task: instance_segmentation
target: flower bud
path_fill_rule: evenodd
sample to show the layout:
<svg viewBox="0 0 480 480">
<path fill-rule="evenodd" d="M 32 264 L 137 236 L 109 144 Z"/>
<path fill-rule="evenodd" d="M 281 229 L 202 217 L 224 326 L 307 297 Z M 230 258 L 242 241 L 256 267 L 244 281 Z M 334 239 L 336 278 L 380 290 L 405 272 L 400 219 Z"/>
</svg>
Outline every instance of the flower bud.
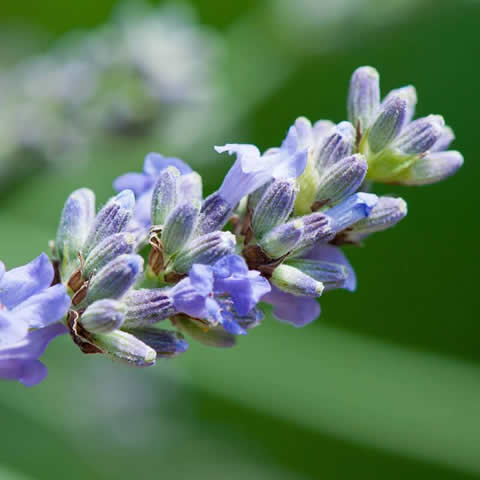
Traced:
<svg viewBox="0 0 480 480">
<path fill-rule="evenodd" d="M 386 196 L 378 197 L 378 202 L 371 211 L 368 217 L 363 219 L 352 225 L 347 233 L 347 239 L 354 241 L 358 241 L 367 235 L 371 233 L 385 230 L 393 226 L 405 217 L 407 213 L 407 203 L 401 198 L 395 198 Z"/>
<path fill-rule="evenodd" d="M 455 138 L 453 130 L 448 126 L 444 126 L 441 133 L 440 137 L 430 149 L 431 152 L 438 152 L 443 151 L 448 149 L 448 148 Z"/>
<path fill-rule="evenodd" d="M 204 235 L 220 229 L 228 222 L 233 210 L 230 204 L 217 192 L 215 192 L 204 200 L 202 204 L 198 223 L 197 232 L 198 235 Z"/>
<path fill-rule="evenodd" d="M 317 297 L 321 295 L 324 289 L 323 284 L 294 267 L 285 264 L 281 264 L 275 269 L 271 278 L 271 282 L 278 288 L 286 292 L 297 295 L 313 297 Z"/>
<path fill-rule="evenodd" d="M 265 192 L 255 208 L 252 220 L 252 225 L 255 235 L 259 238 L 277 226 L 284 223 L 288 218 L 293 210 L 296 194 L 298 190 L 295 179 L 281 179 L 273 182 Z"/>
<path fill-rule="evenodd" d="M 296 258 L 298 259 L 289 259 L 286 264 L 299 270 L 310 277 L 322 283 L 327 291 L 335 288 L 343 288 L 347 282 L 348 276 L 348 269 L 343 265 L 324 261 Z"/>
<path fill-rule="evenodd" d="M 120 330 L 116 330 L 112 332 L 104 334 L 94 334 L 94 342 L 104 353 L 109 355 L 115 359 L 140 367 L 151 366 L 155 364 L 156 356 L 156 351 L 131 334 Z"/>
<path fill-rule="evenodd" d="M 180 174 L 179 170 L 174 167 L 168 167 L 161 171 L 154 187 L 152 196 L 151 215 L 151 220 L 153 225 L 163 225 L 168 215 L 173 209 L 177 203 L 177 185 Z"/>
<path fill-rule="evenodd" d="M 94 248 L 92 250 L 87 257 L 83 269 L 83 277 L 87 279 L 96 271 L 97 272 L 107 264 L 120 255 L 133 253 L 136 243 L 136 236 L 132 233 L 126 232 L 122 232 L 107 237 Z"/>
<path fill-rule="evenodd" d="M 141 273 L 143 268 L 143 258 L 138 255 L 120 255 L 106 265 L 97 273 L 93 277 L 89 284 L 87 296 L 85 300 L 87 304 L 91 304 L 95 301 L 105 298 L 111 298 L 116 299 L 120 298 L 134 285 Z"/>
<path fill-rule="evenodd" d="M 298 255 L 302 252 L 310 249 L 315 244 L 319 242 L 327 242 L 334 237 L 334 233 L 332 229 L 330 220 L 324 213 L 315 213 L 302 217 L 302 220 L 304 225 L 303 234 L 291 253 L 293 255 Z"/>
<path fill-rule="evenodd" d="M 228 348 L 233 346 L 236 341 L 235 336 L 225 331 L 223 327 L 219 326 L 215 327 L 211 327 L 207 329 L 197 321 L 185 315 L 176 315 L 172 320 L 175 327 L 177 328 L 187 335 L 199 342 L 207 346 L 219 347 L 220 348 Z"/>
<path fill-rule="evenodd" d="M 312 153 L 314 164 L 320 175 L 323 173 L 324 169 L 328 168 L 346 156 L 350 155 L 355 143 L 356 133 L 354 127 L 348 122 L 341 122 L 333 129 L 329 133 L 319 145 Z"/>
<path fill-rule="evenodd" d="M 199 209 L 197 205 L 193 205 L 189 203 L 184 203 L 179 205 L 170 212 L 165 222 L 161 237 L 165 254 L 170 255 L 182 249 L 188 242 L 192 236 L 197 224 Z"/>
<path fill-rule="evenodd" d="M 326 136 L 335 126 L 335 124 L 329 120 L 319 120 L 313 124 L 312 131 L 313 141 L 315 145 L 319 144 Z"/>
<path fill-rule="evenodd" d="M 349 197 L 339 204 L 324 213 L 330 218 L 333 232 L 337 233 L 347 228 L 362 219 L 369 216 L 370 213 L 378 201 L 377 195 L 360 192 Z"/>
<path fill-rule="evenodd" d="M 122 324 L 125 317 L 126 306 L 122 303 L 118 301 L 109 299 L 103 299 L 92 303 L 83 313 L 80 318 L 80 322 L 85 329 L 90 332 L 95 334 L 100 333 L 108 333 L 119 328 Z"/>
<path fill-rule="evenodd" d="M 446 151 L 444 152 L 435 152 L 418 159 L 408 171 L 399 179 L 399 183 L 410 185 L 423 185 L 435 183 L 444 179 L 454 174 L 463 164 L 463 157 L 461 153 L 457 151 Z"/>
<path fill-rule="evenodd" d="M 91 190 L 83 188 L 75 191 L 69 196 L 65 203 L 62 213 L 57 233 L 55 245 L 55 252 L 57 257 L 61 264 L 65 265 L 70 262 L 76 261 L 78 257 L 78 253 L 81 249 L 85 241 L 95 216 L 95 198 L 94 194 Z"/>
<path fill-rule="evenodd" d="M 90 229 L 89 233 L 82 251 L 85 258 L 93 248 L 109 236 L 121 232 L 126 228 L 132 217 L 135 200 L 132 190 L 124 190 L 114 197 L 110 199 L 104 207 L 98 213 Z"/>
<path fill-rule="evenodd" d="M 183 175 L 178 178 L 177 193 L 179 201 L 183 203 L 190 203 L 197 202 L 202 200 L 202 179 L 200 175 L 196 172 L 192 172 Z"/>
<path fill-rule="evenodd" d="M 328 169 L 321 175 L 319 182 L 319 187 L 317 191 L 315 201 L 322 206 L 327 204 L 332 205 L 342 200 L 357 191 L 364 180 L 367 170 L 367 163 L 365 157 L 359 153 L 351 156 L 343 158 Z"/>
<path fill-rule="evenodd" d="M 379 73 L 373 68 L 368 66 L 364 66 L 356 69 L 351 78 L 348 99 L 348 116 L 349 120 L 355 127 L 359 125 L 363 133 L 366 130 L 377 113 L 380 103 Z"/>
<path fill-rule="evenodd" d="M 400 96 L 406 101 L 405 124 L 410 122 L 414 115 L 417 102 L 417 95 L 415 87 L 411 85 L 403 87 L 390 91 L 385 98 L 382 103 L 384 104 L 392 98 Z"/>
<path fill-rule="evenodd" d="M 368 136 L 368 142 L 372 152 L 377 153 L 389 145 L 399 134 L 405 122 L 407 103 L 403 96 L 392 96 L 389 100 L 383 103 L 377 118 L 370 129 Z"/>
<path fill-rule="evenodd" d="M 145 328 L 131 330 L 130 333 L 142 342 L 149 346 L 156 352 L 157 358 L 170 358 L 185 352 L 188 349 L 189 345 L 185 340 L 182 334 L 174 331 L 165 330 L 152 327 L 143 327 Z"/>
<path fill-rule="evenodd" d="M 211 233 L 198 237 L 191 241 L 188 247 L 177 255 L 173 262 L 173 268 L 176 272 L 183 273 L 188 273 L 193 264 L 212 264 L 217 260 L 226 255 L 233 253 L 236 241 L 235 236 L 229 232 L 224 232 L 216 231 Z"/>
<path fill-rule="evenodd" d="M 269 232 L 259 241 L 259 245 L 261 248 L 270 258 L 275 259 L 280 258 L 290 252 L 298 242 L 302 236 L 304 227 L 302 220 L 295 220 L 283 225 L 280 225 Z"/>
<path fill-rule="evenodd" d="M 395 141 L 393 146 L 406 154 L 420 154 L 425 152 L 434 146 L 434 145 L 441 136 L 445 125 L 443 117 L 436 115 L 430 115 L 426 117 L 418 119 L 408 124 L 403 130 L 400 136 Z"/>
<path fill-rule="evenodd" d="M 248 196 L 248 207 L 252 210 L 254 210 L 256 206 L 261 199 L 263 195 L 269 187 L 274 181 L 275 180 L 271 180 L 257 189 Z M 265 156 L 267 153 L 266 151 Z"/>
<path fill-rule="evenodd" d="M 148 326 L 165 319 L 176 313 L 171 296 L 169 294 L 169 289 L 140 289 L 129 292 L 122 300 L 126 307 L 126 311 L 124 323 L 124 328 L 134 328 Z"/>
</svg>

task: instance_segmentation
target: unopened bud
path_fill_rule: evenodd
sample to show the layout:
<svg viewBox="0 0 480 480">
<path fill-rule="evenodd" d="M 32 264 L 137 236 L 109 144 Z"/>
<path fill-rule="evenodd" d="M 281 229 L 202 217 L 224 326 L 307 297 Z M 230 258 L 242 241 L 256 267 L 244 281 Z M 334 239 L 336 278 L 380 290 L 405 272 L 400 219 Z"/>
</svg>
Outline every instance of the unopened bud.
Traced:
<svg viewBox="0 0 480 480">
<path fill-rule="evenodd" d="M 141 273 L 143 268 L 143 258 L 138 255 L 120 255 L 106 265 L 97 273 L 93 277 L 89 284 L 86 300 L 87 304 L 90 304 L 97 300 L 105 298 L 110 298 L 117 299 L 121 297 L 134 285 Z"/>
<path fill-rule="evenodd" d="M 264 193 L 255 208 L 252 220 L 252 226 L 256 236 L 260 238 L 277 226 L 283 224 L 288 218 L 293 210 L 296 194 L 298 190 L 295 180 L 291 179 L 281 179 L 273 182 Z"/>
<path fill-rule="evenodd" d="M 270 258 L 275 259 L 280 258 L 290 252 L 296 245 L 302 236 L 304 227 L 302 220 L 295 220 L 283 225 L 280 225 L 269 232 L 259 241 L 259 245 L 261 248 Z"/>
<path fill-rule="evenodd" d="M 420 154 L 425 152 L 431 148 L 439 139 L 443 133 L 444 125 L 443 117 L 436 115 L 428 115 L 430 116 L 413 121 L 404 128 L 401 134 L 395 141 L 393 146 L 406 154 Z"/>
<path fill-rule="evenodd" d="M 163 225 L 168 215 L 177 204 L 177 184 L 180 173 L 178 169 L 174 167 L 168 167 L 161 171 L 155 184 L 152 196 L 151 215 L 151 220 L 153 225 Z"/>
<path fill-rule="evenodd" d="M 135 200 L 132 190 L 124 190 L 114 197 L 110 199 L 104 207 L 100 210 L 95 219 L 89 233 L 82 251 L 85 258 L 95 246 L 111 235 L 122 232 L 126 228 L 132 217 Z"/>
<path fill-rule="evenodd" d="M 461 153 L 457 151 L 446 151 L 444 152 L 435 152 L 418 159 L 413 165 L 399 180 L 399 182 L 408 185 L 423 185 L 435 183 L 444 179 L 454 174 L 463 164 L 463 157 Z"/>
<path fill-rule="evenodd" d="M 86 330 L 92 333 L 107 333 L 117 329 L 121 326 L 125 317 L 126 308 L 124 304 L 118 301 L 109 299 L 102 299 L 91 304 L 83 313 L 80 318 L 80 322 Z"/>
<path fill-rule="evenodd" d="M 131 334 L 120 330 L 116 330 L 106 334 L 98 334 L 94 335 L 94 343 L 106 354 L 116 359 L 140 367 L 151 366 L 155 364 L 156 356 L 156 351 Z"/>
<path fill-rule="evenodd" d="M 123 232 L 107 237 L 94 248 L 92 250 L 87 257 L 83 269 L 83 277 L 87 279 L 96 271 L 98 271 L 115 258 L 123 254 L 129 254 L 133 253 L 136 243 L 136 237 L 134 234 L 127 232 Z"/>
<path fill-rule="evenodd" d="M 198 202 L 202 200 L 202 179 L 200 175 L 196 172 L 192 172 L 183 175 L 177 179 L 177 183 L 178 181 L 177 191 L 179 202 L 183 202 L 188 203 Z"/>
<path fill-rule="evenodd" d="M 182 249 L 188 242 L 192 236 L 197 224 L 199 209 L 197 206 L 189 203 L 183 203 L 172 210 L 168 216 L 165 222 L 161 237 L 165 254 L 170 255 Z"/>
<path fill-rule="evenodd" d="M 315 201 L 321 205 L 332 205 L 342 200 L 357 191 L 364 180 L 368 167 L 364 155 L 356 154 L 342 159 L 333 165 L 322 174 L 319 180 L 319 187 L 317 191 Z"/>
<path fill-rule="evenodd" d="M 188 349 L 189 345 L 181 333 L 160 329 L 153 327 L 144 327 L 144 328 L 132 330 L 129 332 L 142 342 L 149 346 L 156 352 L 157 358 L 170 358 L 185 352 Z"/>
<path fill-rule="evenodd" d="M 140 289 L 129 292 L 122 300 L 127 307 L 125 316 L 124 325 L 125 328 L 134 328 L 148 326 L 165 319 L 176 313 L 176 309 L 173 305 L 173 301 L 169 294 L 169 289 Z"/>
<path fill-rule="evenodd" d="M 355 143 L 356 133 L 354 127 L 348 122 L 341 122 L 332 129 L 325 138 L 313 152 L 313 160 L 316 168 L 320 175 L 322 174 L 325 168 L 328 168 L 343 158 L 351 154 L 353 148 Z"/>
<path fill-rule="evenodd" d="M 387 101 L 382 104 L 379 114 L 377 118 L 371 127 L 368 136 L 368 142 L 372 152 L 376 153 L 387 147 L 399 134 L 405 122 L 406 115 L 407 103 L 403 96 L 398 95 L 392 97 Z"/>
<path fill-rule="evenodd" d="M 317 297 L 321 295 L 324 289 L 323 284 L 294 267 L 284 264 L 282 264 L 275 269 L 271 278 L 271 282 L 280 289 L 291 294 L 312 297 Z"/>
<path fill-rule="evenodd" d="M 187 248 L 179 253 L 175 258 L 173 262 L 173 268 L 176 272 L 183 273 L 188 273 L 193 264 L 212 264 L 217 260 L 226 255 L 233 253 L 236 241 L 235 237 L 232 233 L 216 231 L 196 238 L 189 244 Z"/>
<path fill-rule="evenodd" d="M 356 127 L 358 124 L 363 132 L 370 124 L 378 110 L 380 101 L 379 74 L 375 69 L 369 66 L 364 66 L 356 69 L 351 78 L 348 100 L 348 113 L 349 121 Z"/>
<path fill-rule="evenodd" d="M 344 265 L 323 261 L 297 258 L 299 259 L 292 259 L 287 262 L 288 265 L 294 267 L 310 277 L 322 283 L 327 291 L 334 288 L 343 288 L 347 282 L 348 276 L 348 270 Z"/>
<path fill-rule="evenodd" d="M 204 200 L 202 204 L 198 223 L 197 232 L 198 235 L 204 235 L 220 229 L 227 223 L 233 211 L 232 207 L 217 191 Z"/>
<path fill-rule="evenodd" d="M 55 253 L 62 266 L 66 266 L 69 262 L 76 262 L 78 258 L 78 254 L 82 247 L 86 239 L 95 216 L 95 197 L 93 191 L 83 188 L 73 192 L 66 201 L 63 209 L 57 233 L 55 245 Z"/>
</svg>

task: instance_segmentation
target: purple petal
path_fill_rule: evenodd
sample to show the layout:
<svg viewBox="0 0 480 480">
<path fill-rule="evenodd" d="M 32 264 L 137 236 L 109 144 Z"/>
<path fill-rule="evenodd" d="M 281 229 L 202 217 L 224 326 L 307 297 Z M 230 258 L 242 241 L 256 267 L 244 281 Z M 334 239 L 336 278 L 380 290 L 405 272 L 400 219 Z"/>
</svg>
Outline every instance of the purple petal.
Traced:
<svg viewBox="0 0 480 480">
<path fill-rule="evenodd" d="M 152 152 L 145 157 L 143 170 L 145 174 L 151 176 L 156 177 L 161 171 L 170 166 L 174 166 L 179 170 L 181 174 L 186 174 L 192 172 L 192 170 L 186 163 L 179 159 L 174 157 L 165 157 L 161 154 Z"/>
<path fill-rule="evenodd" d="M 189 276 L 192 286 L 197 290 L 204 295 L 207 295 L 212 292 L 213 288 L 213 273 L 210 267 L 206 265 L 198 264 L 194 264 L 189 272 Z"/>
<path fill-rule="evenodd" d="M 117 178 L 114 182 L 113 186 L 116 192 L 120 192 L 124 190 L 128 189 L 133 191 L 136 197 L 140 196 L 142 194 L 148 190 L 153 186 L 154 180 L 152 177 L 142 173 L 138 173 L 130 172 L 132 173 L 127 173 Z"/>
<path fill-rule="evenodd" d="M 356 290 L 357 284 L 356 275 L 350 263 L 340 248 L 327 244 L 318 244 L 304 256 L 301 258 L 328 262 L 343 265 L 348 270 L 348 278 L 343 288 L 353 292 Z"/>
<path fill-rule="evenodd" d="M 248 267 L 245 261 L 242 257 L 238 255 L 233 254 L 222 258 L 215 263 L 212 267 L 216 278 L 221 277 L 226 278 L 234 273 L 243 274 L 248 274 Z"/>
<path fill-rule="evenodd" d="M 179 312 L 185 313 L 195 318 L 212 318 L 219 319 L 219 308 L 215 301 L 211 298 L 213 286 L 213 274 L 209 266 L 196 264 L 192 267 L 189 274 L 189 277 L 185 278 L 172 288 L 171 295 L 175 309 Z"/>
<path fill-rule="evenodd" d="M 261 300 L 273 306 L 273 314 L 278 320 L 286 322 L 298 327 L 302 327 L 310 323 L 320 315 L 320 306 L 314 298 L 294 295 L 281 291 L 272 285 L 272 291 L 263 297 Z"/>
<path fill-rule="evenodd" d="M 215 291 L 220 292 L 228 292 L 232 298 L 235 309 L 240 316 L 247 315 L 256 305 L 264 295 L 270 291 L 270 283 L 256 271 L 251 271 L 246 275 L 234 274 L 227 278 L 221 278 L 215 281 Z"/>
<path fill-rule="evenodd" d="M 32 386 L 42 381 L 47 374 L 47 369 L 38 359 L 43 353 L 51 340 L 59 335 L 67 333 L 66 327 L 61 324 L 55 324 L 48 327 L 30 332 L 25 338 L 15 344 L 0 348 L 0 378 L 12 380 L 17 380 L 28 386 Z"/>
<path fill-rule="evenodd" d="M 67 333 L 66 327 L 62 323 L 57 323 L 41 329 L 31 331 L 21 340 L 13 344 L 0 347 L 0 362 L 12 359 L 25 360 L 38 359 L 44 352 L 50 341 L 60 335 Z"/>
<path fill-rule="evenodd" d="M 17 321 L 23 321 L 31 328 L 43 328 L 62 319 L 69 309 L 71 302 L 70 296 L 67 293 L 64 285 L 58 284 L 47 289 L 40 293 L 29 298 L 14 309 L 11 313 L 15 315 Z"/>
<path fill-rule="evenodd" d="M 28 318 L 18 318 L 13 312 L 6 310 L 0 310 L 0 346 L 3 344 L 10 344 L 17 341 L 21 339 L 27 334 L 29 329 Z"/>
<path fill-rule="evenodd" d="M 226 331 L 231 334 L 236 335 L 246 335 L 247 331 L 238 324 L 232 315 L 228 312 L 223 312 L 222 325 L 225 330 Z"/>
<path fill-rule="evenodd" d="M 29 387 L 33 386 L 44 380 L 48 372 L 47 367 L 38 360 L 8 360 L 4 361 L 0 361 L 0 378 L 8 380 L 18 380 L 26 386 Z"/>
<path fill-rule="evenodd" d="M 54 277 L 54 271 L 46 253 L 42 254 L 26 265 L 10 270 L 3 275 L 0 285 L 0 302 L 10 310 L 31 296 L 49 287 Z"/>
</svg>

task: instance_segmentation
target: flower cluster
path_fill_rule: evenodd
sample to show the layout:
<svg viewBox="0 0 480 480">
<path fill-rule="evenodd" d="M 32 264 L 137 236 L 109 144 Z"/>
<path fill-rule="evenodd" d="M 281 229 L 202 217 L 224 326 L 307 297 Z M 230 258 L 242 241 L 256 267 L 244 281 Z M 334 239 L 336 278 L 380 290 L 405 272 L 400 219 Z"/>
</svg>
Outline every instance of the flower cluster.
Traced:
<svg viewBox="0 0 480 480">
<path fill-rule="evenodd" d="M 219 189 L 203 199 L 201 177 L 181 160 L 152 153 L 146 156 L 142 173 L 127 173 L 113 182 L 117 193 L 96 214 L 94 193 L 86 188 L 73 192 L 65 202 L 50 262 L 44 254 L 26 266 L 6 272 L 0 263 L 0 376 L 32 385 L 44 378 L 46 370 L 38 359 L 50 339 L 67 331 L 83 353 L 102 354 L 139 366 L 152 366 L 158 358 L 176 356 L 189 348 L 184 335 L 207 345 L 227 347 L 262 321 L 261 301 L 272 305 L 275 318 L 300 327 L 314 320 L 321 311 L 316 299 L 326 291 L 338 288 L 355 291 L 356 275 L 339 246 L 363 242 L 370 234 L 387 229 L 403 219 L 408 211 L 404 199 L 369 193 L 373 181 L 419 184 L 431 183 L 452 174 L 464 161 L 458 152 L 445 151 L 454 135 L 438 115 L 412 120 L 416 98 L 413 86 L 394 90 L 380 103 L 378 75 L 372 67 L 362 67 L 353 74 L 349 96 L 349 120 L 336 124 L 322 119 L 313 124 L 303 116 L 297 119 L 280 146 L 261 153 L 255 145 L 229 144 L 214 149 L 237 156 Z"/>
</svg>

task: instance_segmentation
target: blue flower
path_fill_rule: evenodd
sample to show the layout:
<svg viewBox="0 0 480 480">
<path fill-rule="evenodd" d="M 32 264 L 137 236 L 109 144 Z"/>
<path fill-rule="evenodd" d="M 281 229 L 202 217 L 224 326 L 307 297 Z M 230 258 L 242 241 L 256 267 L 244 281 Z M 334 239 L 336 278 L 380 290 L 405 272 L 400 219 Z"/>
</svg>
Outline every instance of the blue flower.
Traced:
<svg viewBox="0 0 480 480">
<path fill-rule="evenodd" d="M 312 322 L 319 316 L 321 311 L 320 306 L 316 299 L 311 297 L 288 293 L 272 286 L 272 290 L 263 297 L 262 301 L 273 305 L 273 315 L 279 320 L 293 325 L 297 327 L 302 327 Z M 356 277 L 352 267 L 343 253 L 338 247 L 326 244 L 316 244 L 318 245 L 298 259 L 316 261 L 341 269 L 345 272 L 344 281 L 339 285 L 334 288 L 342 288 L 353 292 L 356 288 Z M 324 277 L 318 279 L 325 282 Z"/>
<path fill-rule="evenodd" d="M 114 182 L 114 189 L 118 192 L 127 189 L 134 191 L 136 202 L 134 213 L 134 220 L 131 227 L 133 229 L 145 229 L 149 227 L 151 222 L 151 208 L 153 188 L 160 173 L 170 166 L 177 168 L 182 176 L 190 177 L 190 174 L 197 176 L 188 165 L 180 159 L 173 157 L 165 157 L 157 153 L 150 153 L 145 157 L 144 164 L 142 173 L 131 172 L 118 177 Z M 185 194 L 198 197 L 198 188 L 192 187 L 192 178 L 185 178 L 184 185 Z M 201 196 L 201 185 L 200 187 L 200 198 Z"/>
<path fill-rule="evenodd" d="M 66 332 L 65 326 L 56 323 L 63 319 L 69 308 L 71 302 L 64 286 L 60 284 L 50 287 L 54 277 L 54 270 L 46 254 L 42 254 L 26 265 L 11 270 L 6 273 L 4 265 L 0 261 L 0 378 L 11 379 L 16 379 L 27 385 L 33 385 L 43 380 L 46 374 L 46 369 L 38 360 L 50 340 L 60 334 Z"/>
<path fill-rule="evenodd" d="M 216 146 L 215 150 L 219 153 L 226 152 L 237 155 L 236 161 L 225 177 L 218 193 L 233 209 L 240 199 L 261 187 L 272 179 L 287 178 L 298 178 L 306 168 L 308 156 L 308 142 L 305 137 L 309 137 L 310 132 L 297 122 L 289 130 L 287 135 L 280 148 L 270 149 L 262 155 L 256 146 L 245 144 L 227 144 L 223 146 Z"/>
<path fill-rule="evenodd" d="M 247 334 L 243 326 L 246 322 L 245 317 L 256 316 L 255 307 L 262 297 L 271 290 L 267 280 L 260 276 L 260 272 L 253 270 L 249 270 L 243 258 L 237 255 L 230 255 L 221 259 L 211 266 L 195 264 L 191 269 L 188 277 L 180 281 L 172 290 L 173 302 L 176 310 L 198 319 L 203 319 L 213 326 L 220 323 L 229 333 L 238 334 Z"/>
</svg>

